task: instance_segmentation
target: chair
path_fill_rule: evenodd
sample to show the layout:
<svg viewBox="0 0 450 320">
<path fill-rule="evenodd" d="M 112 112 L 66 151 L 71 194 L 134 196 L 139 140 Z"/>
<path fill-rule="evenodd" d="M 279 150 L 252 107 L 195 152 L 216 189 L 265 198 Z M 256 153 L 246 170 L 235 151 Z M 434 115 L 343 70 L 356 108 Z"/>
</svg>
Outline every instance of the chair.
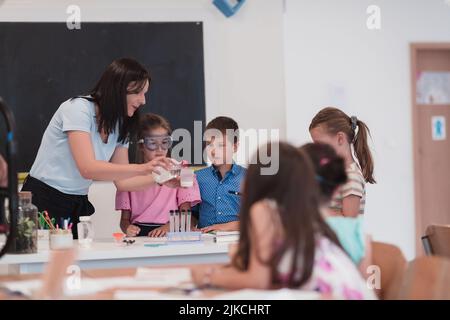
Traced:
<svg viewBox="0 0 450 320">
<path fill-rule="evenodd" d="M 400 281 L 401 283 L 398 291 L 392 299 L 422 300 L 450 299 L 450 259 L 445 257 L 431 256 L 423 256 L 416 259 L 409 263 L 406 271 Z"/>
<path fill-rule="evenodd" d="M 406 270 L 407 262 L 402 252 L 397 246 L 385 243 L 371 241 L 372 259 L 372 264 L 378 266 L 380 269 L 381 281 L 381 288 L 375 291 L 380 299 L 393 299 L 398 293 L 402 276 Z"/>
<path fill-rule="evenodd" d="M 427 255 L 431 255 L 442 256 L 450 258 L 450 225 L 431 225 L 426 228 L 425 234 L 422 238 L 422 242 L 424 247 L 425 252 Z"/>
</svg>

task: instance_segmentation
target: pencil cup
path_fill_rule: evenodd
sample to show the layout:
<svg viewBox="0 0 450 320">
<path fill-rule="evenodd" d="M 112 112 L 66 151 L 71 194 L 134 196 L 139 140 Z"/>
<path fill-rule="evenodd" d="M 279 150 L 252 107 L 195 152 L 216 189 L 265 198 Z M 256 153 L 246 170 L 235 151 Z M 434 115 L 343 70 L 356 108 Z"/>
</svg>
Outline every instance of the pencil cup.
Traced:
<svg viewBox="0 0 450 320">
<path fill-rule="evenodd" d="M 49 241 L 50 243 L 50 230 L 42 229 L 38 229 L 38 241 L 37 248 L 38 246 L 38 251 L 49 250 L 50 246 Z"/>
<path fill-rule="evenodd" d="M 73 246 L 73 236 L 71 230 L 57 229 L 50 231 L 50 248 L 51 250 L 64 249 L 72 248 Z"/>
</svg>

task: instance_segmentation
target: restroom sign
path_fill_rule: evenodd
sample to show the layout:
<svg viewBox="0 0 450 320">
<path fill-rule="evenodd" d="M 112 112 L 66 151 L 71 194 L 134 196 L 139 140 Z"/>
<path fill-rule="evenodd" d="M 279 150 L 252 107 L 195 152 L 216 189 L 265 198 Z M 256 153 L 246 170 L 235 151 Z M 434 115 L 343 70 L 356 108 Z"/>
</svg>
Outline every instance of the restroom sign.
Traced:
<svg viewBox="0 0 450 320">
<path fill-rule="evenodd" d="M 443 116 L 433 116 L 431 120 L 432 128 L 432 140 L 437 141 L 446 139 L 446 124 L 445 117 Z"/>
</svg>

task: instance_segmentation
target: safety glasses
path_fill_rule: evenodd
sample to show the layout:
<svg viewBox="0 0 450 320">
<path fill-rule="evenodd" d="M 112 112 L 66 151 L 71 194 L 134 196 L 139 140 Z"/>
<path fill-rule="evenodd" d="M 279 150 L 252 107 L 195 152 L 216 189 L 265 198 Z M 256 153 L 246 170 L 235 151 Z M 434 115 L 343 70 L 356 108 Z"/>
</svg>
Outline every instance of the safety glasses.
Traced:
<svg viewBox="0 0 450 320">
<path fill-rule="evenodd" d="M 159 148 L 163 150 L 167 150 L 172 146 L 173 142 L 173 140 L 171 136 L 166 135 L 164 136 L 147 136 L 137 142 L 140 144 L 144 144 L 144 145 L 147 149 L 151 151 L 155 151 L 159 149 Z"/>
</svg>

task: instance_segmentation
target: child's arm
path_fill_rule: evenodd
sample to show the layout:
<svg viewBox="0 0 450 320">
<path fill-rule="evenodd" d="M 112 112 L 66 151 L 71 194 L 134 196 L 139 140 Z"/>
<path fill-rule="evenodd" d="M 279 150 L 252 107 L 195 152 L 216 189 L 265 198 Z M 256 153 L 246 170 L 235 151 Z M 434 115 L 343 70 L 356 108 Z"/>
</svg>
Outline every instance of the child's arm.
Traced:
<svg viewBox="0 0 450 320">
<path fill-rule="evenodd" d="M 191 210 L 191 203 L 189 202 L 186 202 L 182 203 L 179 207 L 179 209 L 180 211 L 185 210 L 183 211 Z"/>
<path fill-rule="evenodd" d="M 120 226 L 122 231 L 128 236 L 135 236 L 140 232 L 140 228 L 136 226 L 131 224 L 131 211 L 129 210 L 123 210 L 121 211 L 121 215 Z"/>
<path fill-rule="evenodd" d="M 240 222 L 238 221 L 231 221 L 231 222 L 220 224 L 216 224 L 206 227 L 202 228 L 201 231 L 205 233 L 213 231 L 239 231 L 240 229 Z"/>
<path fill-rule="evenodd" d="M 166 235 L 170 228 L 170 224 L 168 223 L 165 224 L 149 232 L 148 236 L 151 237 L 162 237 L 166 236 Z"/>
<path fill-rule="evenodd" d="M 256 203 L 252 208 L 250 213 L 252 222 L 250 238 L 251 243 L 250 248 L 250 258 L 248 270 L 244 271 L 240 271 L 232 266 L 218 269 L 213 267 L 195 267 L 191 270 L 194 282 L 199 286 L 206 286 L 210 285 L 215 286 L 232 289 L 250 288 L 263 289 L 267 289 L 271 287 L 272 280 L 270 267 L 263 263 L 272 257 L 272 246 L 275 236 L 276 228 L 281 227 L 274 225 L 271 211 L 264 203 Z"/>
<path fill-rule="evenodd" d="M 349 195 L 345 197 L 344 196 L 342 203 L 342 212 L 343 216 L 350 217 L 356 217 L 359 215 L 360 209 L 360 205 L 361 197 L 354 195 Z"/>
</svg>

